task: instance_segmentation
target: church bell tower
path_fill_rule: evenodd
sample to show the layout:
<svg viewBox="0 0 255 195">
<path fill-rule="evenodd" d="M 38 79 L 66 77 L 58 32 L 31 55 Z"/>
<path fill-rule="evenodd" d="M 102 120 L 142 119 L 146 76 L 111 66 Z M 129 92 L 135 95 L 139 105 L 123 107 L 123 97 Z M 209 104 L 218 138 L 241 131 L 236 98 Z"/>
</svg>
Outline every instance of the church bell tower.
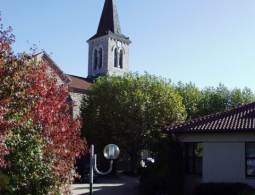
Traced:
<svg viewBox="0 0 255 195">
<path fill-rule="evenodd" d="M 122 34 L 118 15 L 115 0 L 105 0 L 105 2 L 103 10 L 98 28 L 97 33 L 87 41 L 89 45 L 88 71 L 88 78 L 95 78 L 99 76 L 104 76 L 108 72 L 111 74 L 115 73 L 117 75 L 121 76 L 125 73 L 129 73 L 129 45 L 131 42 L 128 37 L 127 37 Z"/>
</svg>

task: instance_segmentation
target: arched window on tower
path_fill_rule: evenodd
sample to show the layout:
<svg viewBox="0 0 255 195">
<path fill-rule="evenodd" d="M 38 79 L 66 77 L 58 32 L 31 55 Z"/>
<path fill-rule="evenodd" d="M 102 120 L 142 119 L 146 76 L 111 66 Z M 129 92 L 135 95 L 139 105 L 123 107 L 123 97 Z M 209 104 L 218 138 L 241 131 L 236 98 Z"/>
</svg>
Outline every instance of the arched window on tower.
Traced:
<svg viewBox="0 0 255 195">
<path fill-rule="evenodd" d="M 95 48 L 94 53 L 94 70 L 98 69 L 97 68 L 97 59 L 98 61 L 97 56 L 97 50 Z"/>
<path fill-rule="evenodd" d="M 121 48 L 119 56 L 119 66 L 122 70 L 123 68 L 123 51 Z"/>
<path fill-rule="evenodd" d="M 102 66 L 102 56 L 103 58 L 102 53 L 102 48 L 100 48 L 99 53 L 99 67 L 101 70 Z"/>
<path fill-rule="evenodd" d="M 117 63 L 118 57 L 118 53 L 117 48 L 115 48 L 114 53 L 114 67 L 118 67 L 118 61 Z"/>
</svg>

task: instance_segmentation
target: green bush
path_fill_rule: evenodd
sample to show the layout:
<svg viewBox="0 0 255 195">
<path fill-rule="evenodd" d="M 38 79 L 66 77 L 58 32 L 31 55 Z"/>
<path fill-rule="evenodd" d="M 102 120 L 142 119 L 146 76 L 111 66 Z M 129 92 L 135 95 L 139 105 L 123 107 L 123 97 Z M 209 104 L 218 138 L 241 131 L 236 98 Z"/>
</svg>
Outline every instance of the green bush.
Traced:
<svg viewBox="0 0 255 195">
<path fill-rule="evenodd" d="M 143 169 L 143 171 L 142 175 L 140 179 L 140 186 L 139 184 L 140 193 L 143 195 L 158 195 L 165 194 L 166 178 L 166 174 L 165 167 L 162 166 L 161 168 L 157 166 L 154 164 L 150 164 L 149 166 Z"/>
<path fill-rule="evenodd" d="M 254 189 L 250 186 L 246 184 L 242 183 L 204 183 L 195 187 L 194 191 L 193 191 L 192 195 L 255 195 L 255 193 Z"/>
<path fill-rule="evenodd" d="M 170 137 L 162 138 L 153 146 L 154 151 L 151 151 L 154 153 L 155 163 L 150 165 L 146 168 L 144 168 L 140 181 L 140 186 L 139 184 L 141 194 L 146 195 L 159 195 L 163 194 L 170 195 L 183 195 L 184 178 L 183 157 L 183 150 L 181 145 L 179 141 Z"/>
<path fill-rule="evenodd" d="M 10 195 L 12 191 L 12 186 L 10 184 L 9 178 L 7 176 L 0 172 L 0 194 L 3 195 Z"/>
<path fill-rule="evenodd" d="M 167 159 L 167 175 L 166 194 L 169 195 L 183 195 L 184 193 L 184 165 L 183 152 L 183 148 L 180 142 L 176 139 L 172 139 L 168 144 Z"/>
</svg>

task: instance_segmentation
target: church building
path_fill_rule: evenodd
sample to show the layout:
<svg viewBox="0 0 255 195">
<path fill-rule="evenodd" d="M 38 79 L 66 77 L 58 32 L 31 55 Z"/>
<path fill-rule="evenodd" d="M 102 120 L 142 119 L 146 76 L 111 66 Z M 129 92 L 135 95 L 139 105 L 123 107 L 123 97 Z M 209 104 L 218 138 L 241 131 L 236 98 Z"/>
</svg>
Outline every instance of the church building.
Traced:
<svg viewBox="0 0 255 195">
<path fill-rule="evenodd" d="M 128 37 L 122 34 L 115 0 L 105 0 L 105 2 L 101 17 L 98 28 L 96 34 L 87 41 L 89 46 L 88 67 L 88 74 L 87 78 L 80 77 L 72 75 L 68 75 L 71 81 L 69 85 L 72 90 L 73 91 L 69 93 L 74 103 L 73 113 L 75 117 L 79 116 L 79 112 L 81 101 L 83 96 L 86 92 L 89 86 L 95 81 L 97 77 L 106 75 L 106 73 L 115 74 L 121 76 L 125 73 L 129 73 L 129 45 L 131 42 Z"/>
<path fill-rule="evenodd" d="M 98 28 L 97 33 L 87 41 L 89 45 L 88 72 L 88 78 L 94 78 L 100 76 L 104 76 L 107 72 L 110 74 L 114 73 L 120 76 L 125 73 L 129 72 L 129 45 L 131 42 L 128 37 L 122 34 L 119 19 L 115 2 L 115 0 L 106 0 L 105 3 L 100 21 Z"/>
<path fill-rule="evenodd" d="M 90 38 L 87 42 L 89 46 L 88 67 L 88 77 L 82 77 L 73 75 L 65 74 L 55 62 L 44 52 L 38 54 L 38 59 L 41 60 L 41 59 L 46 60 L 49 64 L 51 69 L 56 73 L 59 84 L 63 83 L 68 84 L 71 89 L 70 96 L 74 103 L 73 110 L 73 115 L 75 119 L 79 116 L 79 112 L 81 101 L 87 90 L 89 86 L 93 84 L 99 76 L 105 76 L 107 73 L 116 75 L 121 76 L 125 73 L 129 73 L 129 45 L 131 42 L 128 37 L 122 34 L 115 0 L 105 0 L 104 6 L 99 24 L 96 34 Z"/>
</svg>

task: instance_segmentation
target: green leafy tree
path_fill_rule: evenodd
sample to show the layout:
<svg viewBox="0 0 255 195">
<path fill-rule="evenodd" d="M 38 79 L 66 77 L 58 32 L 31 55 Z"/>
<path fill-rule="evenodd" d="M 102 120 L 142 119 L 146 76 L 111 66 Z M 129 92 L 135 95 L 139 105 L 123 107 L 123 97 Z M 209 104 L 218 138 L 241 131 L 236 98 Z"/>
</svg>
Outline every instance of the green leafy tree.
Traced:
<svg viewBox="0 0 255 195">
<path fill-rule="evenodd" d="M 201 101 L 201 94 L 199 89 L 192 83 L 185 84 L 181 82 L 178 82 L 176 86 L 175 84 L 175 89 L 178 91 L 182 98 L 182 102 L 185 106 L 185 107 L 187 114 L 187 118 L 185 119 L 189 120 L 198 116 L 199 109 L 198 111 L 199 106 L 198 106 Z"/>
<path fill-rule="evenodd" d="M 216 87 L 206 87 L 200 91 L 193 83 L 184 84 L 180 82 L 174 87 L 179 93 L 182 97 L 182 101 L 185 107 L 187 114 L 187 121 L 196 118 L 201 117 L 215 113 L 225 111 L 244 104 L 250 103 L 255 101 L 255 97 L 252 91 L 247 87 L 242 90 L 237 88 L 230 90 L 225 86 L 221 83 Z"/>
<path fill-rule="evenodd" d="M 112 142 L 117 144 L 130 156 L 132 165 L 132 172 L 135 172 L 140 154 L 141 150 L 148 148 L 158 141 L 158 140 L 161 135 L 161 129 L 166 126 L 182 121 L 185 117 L 185 113 L 181 98 L 176 92 L 174 88 L 169 81 L 147 74 L 141 76 L 136 73 L 125 74 L 123 77 L 106 75 L 108 76 L 98 78 L 94 85 L 89 90 L 86 97 L 83 100 L 81 110 L 81 115 L 83 119 L 83 125 L 82 132 L 84 136 L 86 136 L 88 142 L 98 145 L 106 144 Z"/>
<path fill-rule="evenodd" d="M 207 87 L 202 90 L 201 90 L 200 94 L 201 98 L 199 103 L 198 106 L 198 114 L 197 114 L 199 117 L 208 115 L 214 113 L 220 112 L 229 109 L 229 100 L 230 92 L 227 87 L 220 83 L 218 87 L 214 88 L 215 87 Z"/>
<path fill-rule="evenodd" d="M 254 101 L 255 101 L 255 98 L 253 93 L 249 88 L 245 87 L 243 90 L 239 89 L 236 88 L 231 91 L 230 98 L 230 103 L 229 107 L 232 108 L 243 105 L 244 104 L 250 103 Z"/>
</svg>

